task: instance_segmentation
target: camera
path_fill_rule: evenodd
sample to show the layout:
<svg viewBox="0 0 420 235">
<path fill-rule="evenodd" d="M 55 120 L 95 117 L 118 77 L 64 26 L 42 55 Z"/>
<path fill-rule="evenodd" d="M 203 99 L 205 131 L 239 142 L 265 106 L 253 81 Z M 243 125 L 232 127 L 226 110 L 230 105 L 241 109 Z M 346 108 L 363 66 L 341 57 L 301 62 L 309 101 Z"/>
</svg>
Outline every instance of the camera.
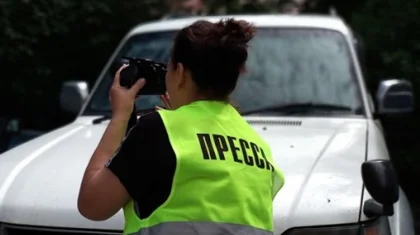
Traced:
<svg viewBox="0 0 420 235">
<path fill-rule="evenodd" d="M 165 64 L 146 59 L 133 58 L 127 57 L 122 57 L 129 61 L 129 65 L 120 72 L 120 85 L 123 87 L 130 88 L 137 81 L 143 77 L 146 81 L 144 87 L 140 90 L 138 94 L 147 95 L 157 95 L 164 94 L 166 91 L 165 79 L 167 71 L 167 67 Z"/>
</svg>

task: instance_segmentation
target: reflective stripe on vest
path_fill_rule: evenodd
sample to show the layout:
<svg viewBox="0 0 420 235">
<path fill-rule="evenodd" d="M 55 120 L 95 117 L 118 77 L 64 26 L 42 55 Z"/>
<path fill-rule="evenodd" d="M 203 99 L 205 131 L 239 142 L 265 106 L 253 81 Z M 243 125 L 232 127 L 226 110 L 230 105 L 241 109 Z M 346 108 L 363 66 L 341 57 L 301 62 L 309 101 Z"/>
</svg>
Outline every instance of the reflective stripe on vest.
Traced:
<svg viewBox="0 0 420 235">
<path fill-rule="evenodd" d="M 273 162 L 270 149 L 266 143 L 232 106 L 223 102 L 211 101 L 198 101 L 173 111 L 160 109 L 159 113 L 165 126 L 171 144 L 177 159 L 177 164 L 173 181 L 172 190 L 166 202 L 158 208 L 147 219 L 140 219 L 136 214 L 133 201 L 129 202 L 124 208 L 124 213 L 126 221 L 124 234 L 158 235 L 173 234 L 204 234 L 208 235 L 221 234 L 252 234 L 259 235 L 272 234 L 273 229 L 272 212 L 272 200 L 283 185 L 284 179 L 282 174 Z"/>
<path fill-rule="evenodd" d="M 164 235 L 272 235 L 273 232 L 259 229 L 247 226 L 233 224 L 229 224 L 206 222 L 168 222 L 156 225 L 149 228 L 145 228 L 140 230 L 139 232 L 130 234 L 131 235 L 157 235 L 155 234 Z"/>
</svg>

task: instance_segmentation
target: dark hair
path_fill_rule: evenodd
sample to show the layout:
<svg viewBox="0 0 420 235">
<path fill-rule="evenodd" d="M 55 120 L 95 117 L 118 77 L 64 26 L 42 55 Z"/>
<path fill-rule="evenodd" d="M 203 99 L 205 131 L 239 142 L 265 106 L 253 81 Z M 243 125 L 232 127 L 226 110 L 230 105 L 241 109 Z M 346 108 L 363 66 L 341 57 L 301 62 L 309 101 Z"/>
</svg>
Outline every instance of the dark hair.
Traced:
<svg viewBox="0 0 420 235">
<path fill-rule="evenodd" d="M 228 19 L 213 23 L 202 20 L 198 21 L 191 25 L 182 29 L 176 36 L 172 52 L 172 64 L 175 66 L 180 63 L 191 72 L 192 78 L 202 93 L 215 99 L 226 99 L 230 93 L 234 90 L 241 70 L 245 65 L 248 55 L 247 49 L 249 41 L 253 38 L 255 31 L 253 25 L 245 21 L 239 21 L 232 19 Z"/>
</svg>

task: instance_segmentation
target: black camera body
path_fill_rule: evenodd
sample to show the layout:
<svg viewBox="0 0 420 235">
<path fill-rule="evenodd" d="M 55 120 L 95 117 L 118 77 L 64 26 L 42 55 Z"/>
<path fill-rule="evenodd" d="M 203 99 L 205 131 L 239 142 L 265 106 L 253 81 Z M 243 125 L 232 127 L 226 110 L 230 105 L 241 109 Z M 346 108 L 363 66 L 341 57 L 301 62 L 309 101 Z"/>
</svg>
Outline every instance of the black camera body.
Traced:
<svg viewBox="0 0 420 235">
<path fill-rule="evenodd" d="M 134 58 L 123 57 L 129 61 L 129 66 L 123 69 L 120 73 L 120 84 L 122 87 L 131 88 L 138 80 L 142 78 L 146 80 L 144 87 L 137 94 L 148 95 L 160 95 L 165 93 L 166 91 L 165 79 L 167 71 L 167 66 L 162 63 L 158 63 L 150 60 Z"/>
</svg>

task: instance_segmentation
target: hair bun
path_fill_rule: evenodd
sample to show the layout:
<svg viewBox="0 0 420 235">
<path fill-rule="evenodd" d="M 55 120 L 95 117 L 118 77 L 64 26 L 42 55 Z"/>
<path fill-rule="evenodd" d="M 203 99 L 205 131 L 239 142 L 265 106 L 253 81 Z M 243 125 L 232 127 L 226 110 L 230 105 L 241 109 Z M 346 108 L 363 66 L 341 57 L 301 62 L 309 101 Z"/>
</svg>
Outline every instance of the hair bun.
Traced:
<svg viewBox="0 0 420 235">
<path fill-rule="evenodd" d="M 226 19 L 215 23 L 203 20 L 199 20 L 191 25 L 184 28 L 177 34 L 172 51 L 171 60 L 173 65 L 180 63 L 191 72 L 191 77 L 201 92 L 207 93 L 208 97 L 215 97 L 225 99 L 234 89 L 238 80 L 240 72 L 242 72 L 248 56 L 248 44 L 253 37 L 255 32 L 253 25 L 245 21 L 230 19 Z"/>
<path fill-rule="evenodd" d="M 255 29 L 253 25 L 248 22 L 241 20 L 228 19 L 226 20 L 220 21 L 217 25 L 220 31 L 221 35 L 221 41 L 222 47 L 233 47 L 231 46 L 247 47 L 249 41 L 253 38 L 255 33 Z"/>
</svg>

